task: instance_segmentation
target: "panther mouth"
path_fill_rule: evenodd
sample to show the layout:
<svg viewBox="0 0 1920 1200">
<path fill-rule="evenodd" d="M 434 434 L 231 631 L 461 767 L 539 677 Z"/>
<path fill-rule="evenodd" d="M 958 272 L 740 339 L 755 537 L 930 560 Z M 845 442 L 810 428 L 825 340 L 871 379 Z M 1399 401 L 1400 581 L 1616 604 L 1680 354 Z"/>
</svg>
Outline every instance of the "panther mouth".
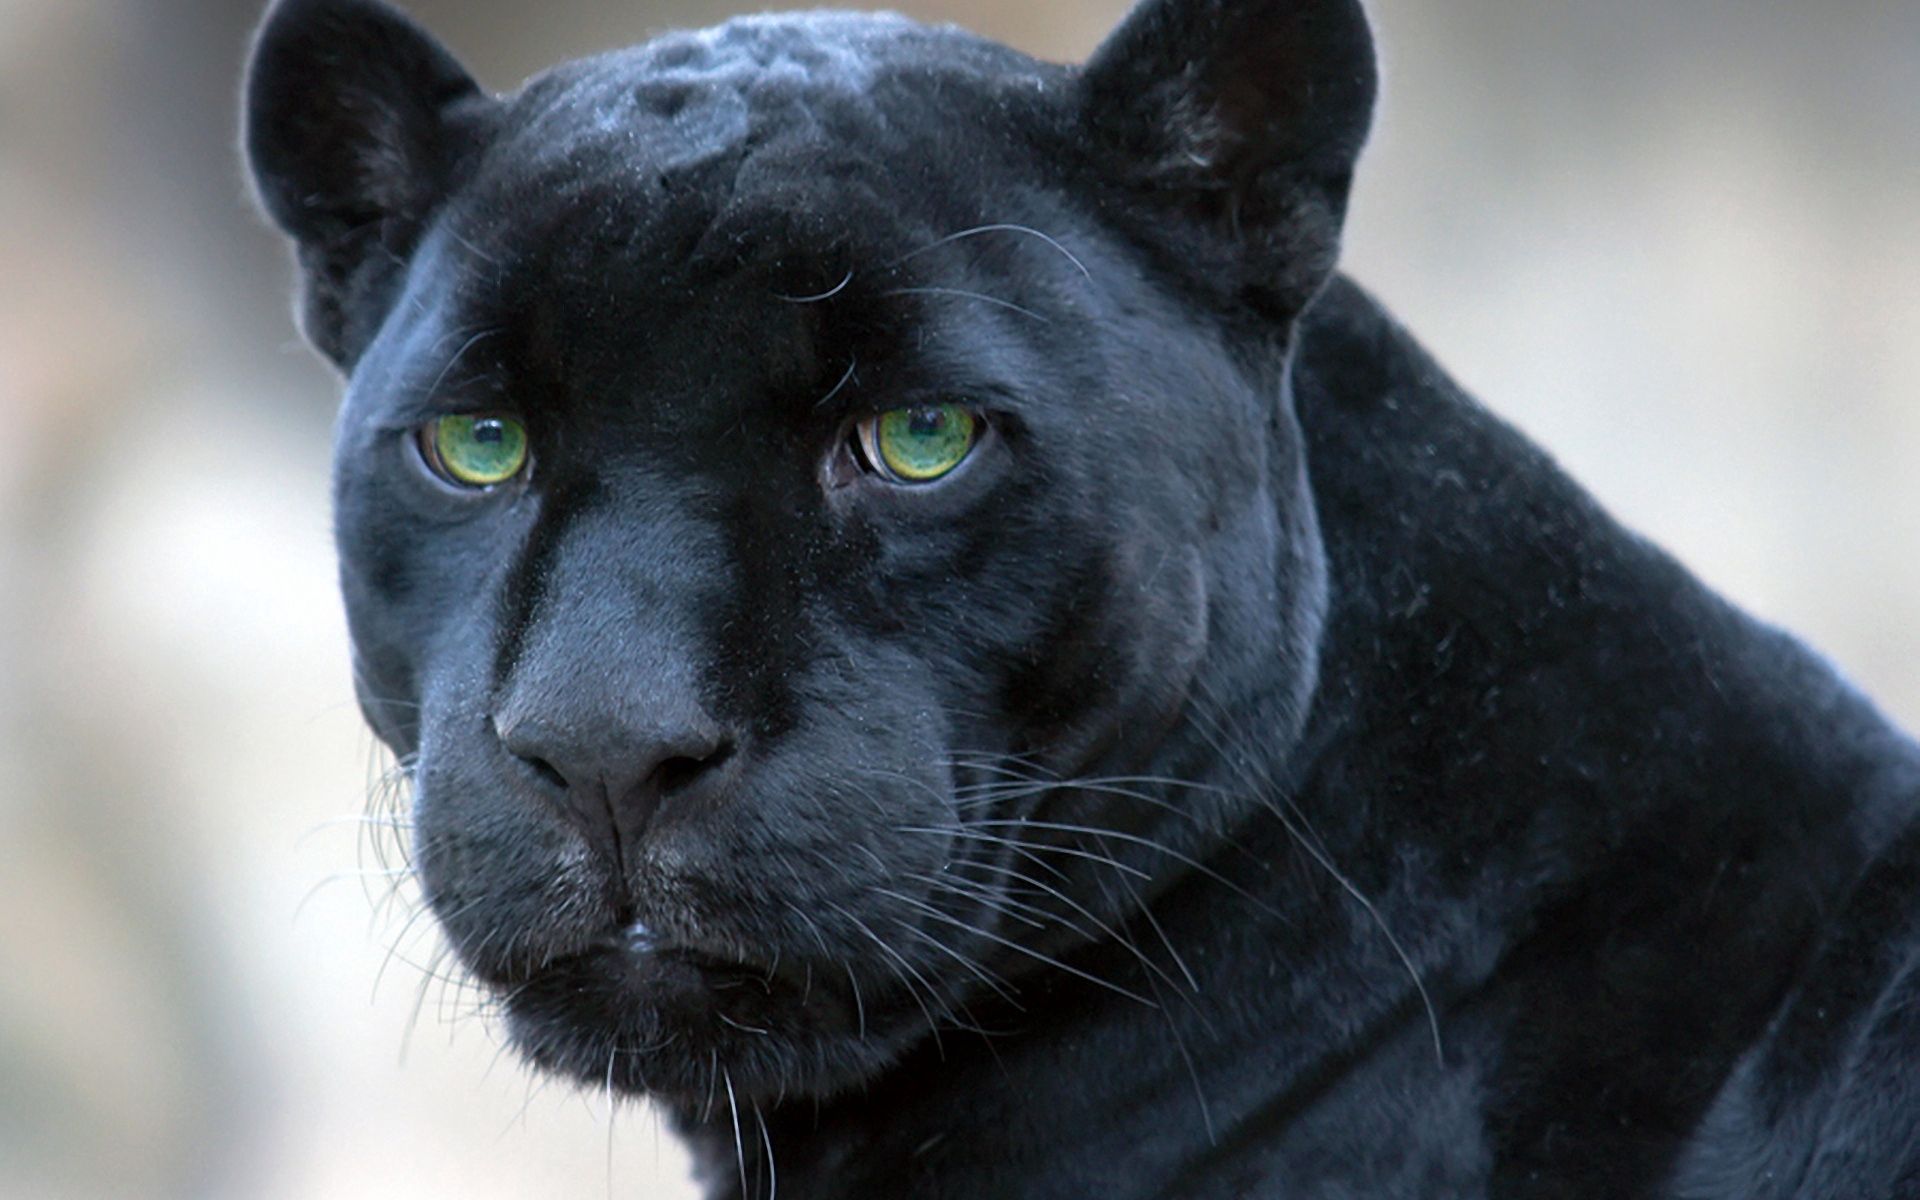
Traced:
<svg viewBox="0 0 1920 1200">
<path fill-rule="evenodd" d="M 736 949 L 663 941 L 650 930 L 632 925 L 619 934 L 534 968 L 515 980 L 492 983 L 505 1008 L 508 1033 L 521 1052 L 535 1064 L 593 1086 L 690 1102 L 709 1094 L 719 1077 L 744 1094 L 806 1085 L 822 1062 L 843 1058 L 868 1038 L 871 1013 L 843 969 L 786 955 L 744 956 Z"/>
<path fill-rule="evenodd" d="M 814 965 L 780 953 L 756 954 L 719 941 L 669 937 L 637 921 L 611 935 L 597 940 L 579 950 L 555 956 L 539 963 L 492 973 L 486 980 L 496 991 L 510 999 L 514 993 L 538 985 L 546 976 L 593 974 L 635 995 L 642 1003 L 695 977 L 715 990 L 728 991 L 753 984 L 768 993 L 783 990 L 807 993 L 814 987 Z"/>
<path fill-rule="evenodd" d="M 807 993 L 815 985 L 813 964 L 777 953 L 763 956 L 744 953 L 739 950 L 695 942 L 667 940 L 649 927 L 636 922 L 624 930 L 617 944 L 637 963 L 687 967 L 717 988 L 731 989 L 754 984 L 769 992 L 779 989 Z"/>
</svg>

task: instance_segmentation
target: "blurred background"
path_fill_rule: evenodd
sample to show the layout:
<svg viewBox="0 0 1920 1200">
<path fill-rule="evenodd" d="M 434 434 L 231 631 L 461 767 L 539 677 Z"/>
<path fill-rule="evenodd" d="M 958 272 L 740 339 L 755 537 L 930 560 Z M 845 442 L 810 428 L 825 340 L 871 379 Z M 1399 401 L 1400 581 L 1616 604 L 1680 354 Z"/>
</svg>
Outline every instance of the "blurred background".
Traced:
<svg viewBox="0 0 1920 1200">
<path fill-rule="evenodd" d="M 285 249 L 252 212 L 234 150 L 236 80 L 256 0 L 0 0 L 0 781 L 0 1197 L 689 1197 L 683 1161 L 647 1112 L 530 1079 L 472 1012 L 471 996 L 424 975 L 433 931 L 378 903 L 388 885 L 355 820 L 381 765 L 352 705 L 324 503 L 335 379 L 292 333 Z M 1543 441 L 1611 506 L 1751 609 L 1803 632 L 1910 727 L 1920 722 L 1920 128 L 1920 5 L 1907 0 L 1530 0 L 1374 0 L 1388 89 L 1350 227 L 1348 262 L 1476 393 Z M 410 6 L 498 90 L 560 58 L 723 17 L 729 7 L 692 0 L 417 0 Z M 1122 12 L 1124 0 L 906 0 L 911 15 L 965 23 L 1047 58 L 1081 58 Z"/>
</svg>

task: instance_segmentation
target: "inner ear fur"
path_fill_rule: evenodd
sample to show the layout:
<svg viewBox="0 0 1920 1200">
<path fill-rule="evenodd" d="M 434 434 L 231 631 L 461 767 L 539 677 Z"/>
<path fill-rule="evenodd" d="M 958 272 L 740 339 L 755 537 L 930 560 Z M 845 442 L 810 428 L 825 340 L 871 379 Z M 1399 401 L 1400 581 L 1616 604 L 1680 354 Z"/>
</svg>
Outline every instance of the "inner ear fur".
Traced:
<svg viewBox="0 0 1920 1200">
<path fill-rule="evenodd" d="M 343 368 L 351 367 L 382 318 L 399 267 L 450 187 L 454 173 L 478 139 L 478 117 L 491 102 L 449 52 L 408 18 L 377 0 L 278 0 L 267 12 L 254 43 L 246 80 L 243 143 L 261 206 L 275 223 L 295 240 L 304 279 L 303 327 L 314 346 Z"/>
<path fill-rule="evenodd" d="M 1185 219 L 1219 249 L 1194 264 L 1231 290 L 1233 299 L 1275 316 L 1297 315 L 1333 272 L 1355 165 L 1369 132 L 1378 84 L 1372 37 L 1360 0 L 1146 0 L 1104 43 L 1084 69 L 1079 84 L 1080 116 L 1089 139 L 1157 209 Z"/>
</svg>

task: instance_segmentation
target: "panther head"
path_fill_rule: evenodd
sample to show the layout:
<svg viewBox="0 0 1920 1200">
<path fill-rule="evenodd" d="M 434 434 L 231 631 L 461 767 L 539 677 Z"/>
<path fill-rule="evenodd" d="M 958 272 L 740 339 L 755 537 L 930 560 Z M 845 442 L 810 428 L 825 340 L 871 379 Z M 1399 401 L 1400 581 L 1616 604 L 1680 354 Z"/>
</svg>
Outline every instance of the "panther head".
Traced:
<svg viewBox="0 0 1920 1200">
<path fill-rule="evenodd" d="M 1314 682 L 1326 576 L 1286 374 L 1294 322 L 1328 278 L 1375 87 L 1370 42 L 1357 0 L 1150 0 L 1081 69 L 1045 64 L 958 31 L 873 15 L 752 18 L 560 67 L 505 98 L 489 95 L 427 34 L 376 0 L 281 0 L 260 31 L 248 82 L 246 142 L 264 208 L 298 247 L 307 336 L 346 376 L 333 495 L 359 699 L 370 725 L 408 768 L 415 795 L 413 857 L 428 900 L 465 967 L 500 996 L 517 1047 L 546 1069 L 675 1100 L 710 1094 L 717 1071 L 744 1095 L 825 1094 L 872 1076 L 919 1038 L 1030 987 L 1226 837 L 1247 803 L 1220 789 L 1162 791 L 1112 780 L 1193 775 L 1209 752 L 1195 697 L 1267 714 L 1263 737 L 1282 750 L 1297 738 Z"/>
</svg>

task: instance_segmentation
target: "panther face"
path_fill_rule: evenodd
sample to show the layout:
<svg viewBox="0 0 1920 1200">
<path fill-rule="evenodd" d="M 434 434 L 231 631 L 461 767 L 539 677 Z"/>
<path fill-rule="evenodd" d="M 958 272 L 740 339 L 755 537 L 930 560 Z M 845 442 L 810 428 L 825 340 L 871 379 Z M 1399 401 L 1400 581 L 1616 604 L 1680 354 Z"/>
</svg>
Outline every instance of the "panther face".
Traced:
<svg viewBox="0 0 1920 1200">
<path fill-rule="evenodd" d="M 336 448 L 337 530 L 362 709 L 415 785 L 414 860 L 433 910 L 464 965 L 500 996 L 513 1040 L 535 1063 L 594 1083 L 667 1096 L 825 1094 L 867 1078 L 919 1038 L 1013 995 L 1163 883 L 1174 861 L 1146 846 L 1203 848 L 1236 801 L 1206 793 L 1149 805 L 1132 789 L 1071 784 L 1169 770 L 1198 744 L 1184 719 L 1195 688 L 1226 698 L 1264 678 L 1278 645 L 1296 719 L 1311 685 L 1323 570 L 1276 342 L 1328 270 L 1346 185 L 1338 169 L 1221 197 L 1179 173 L 1222 170 L 1235 143 L 1222 117 L 1184 143 L 1119 102 L 1132 76 L 1187 78 L 1188 61 L 1125 31 L 1091 73 L 1046 66 L 969 36 L 889 18 L 814 16 L 748 20 L 557 69 L 503 101 L 484 96 L 425 34 L 368 0 L 293 0 L 274 9 L 256 52 L 249 137 L 267 208 L 300 242 L 313 341 L 350 374 Z M 1371 92 L 1367 74 L 1352 128 L 1329 128 L 1350 170 Z M 1273 230 L 1264 267 L 1247 250 L 1247 227 Z M 1243 329 L 1249 306 L 1281 319 Z"/>
</svg>

